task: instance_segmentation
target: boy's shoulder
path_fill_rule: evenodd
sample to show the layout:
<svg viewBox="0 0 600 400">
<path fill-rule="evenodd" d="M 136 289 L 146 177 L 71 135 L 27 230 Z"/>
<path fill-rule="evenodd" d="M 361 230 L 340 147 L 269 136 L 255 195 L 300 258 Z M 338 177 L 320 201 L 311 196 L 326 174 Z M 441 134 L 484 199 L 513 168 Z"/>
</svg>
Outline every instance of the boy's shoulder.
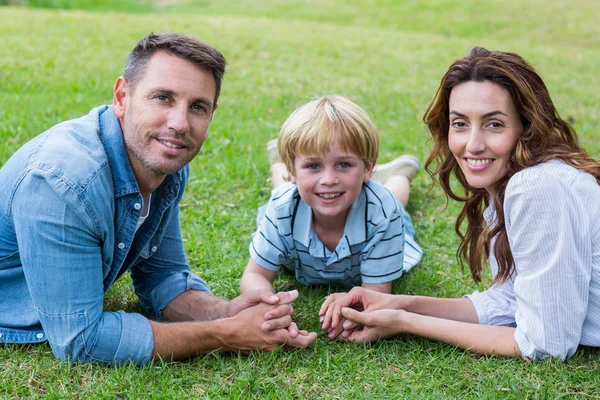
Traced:
<svg viewBox="0 0 600 400">
<path fill-rule="evenodd" d="M 368 182 L 363 184 L 363 189 L 369 208 L 374 209 L 370 212 L 376 211 L 377 213 L 388 217 L 396 213 L 403 211 L 403 208 L 399 201 L 387 187 L 376 181 L 371 179 Z"/>
</svg>

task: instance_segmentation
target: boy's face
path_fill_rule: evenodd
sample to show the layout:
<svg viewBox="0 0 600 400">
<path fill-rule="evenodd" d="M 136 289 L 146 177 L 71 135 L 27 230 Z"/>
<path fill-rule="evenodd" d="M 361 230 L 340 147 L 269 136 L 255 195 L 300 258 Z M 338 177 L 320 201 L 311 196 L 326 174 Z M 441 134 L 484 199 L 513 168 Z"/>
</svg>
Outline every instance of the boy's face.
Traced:
<svg viewBox="0 0 600 400">
<path fill-rule="evenodd" d="M 344 224 L 349 209 L 360 193 L 362 185 L 370 179 L 375 163 L 366 168 L 362 159 L 354 154 L 343 152 L 336 139 L 332 144 L 330 151 L 324 154 L 301 155 L 296 158 L 294 164 L 296 174 L 291 175 L 291 182 L 297 185 L 301 198 L 313 209 L 313 221 L 327 226 Z"/>
</svg>

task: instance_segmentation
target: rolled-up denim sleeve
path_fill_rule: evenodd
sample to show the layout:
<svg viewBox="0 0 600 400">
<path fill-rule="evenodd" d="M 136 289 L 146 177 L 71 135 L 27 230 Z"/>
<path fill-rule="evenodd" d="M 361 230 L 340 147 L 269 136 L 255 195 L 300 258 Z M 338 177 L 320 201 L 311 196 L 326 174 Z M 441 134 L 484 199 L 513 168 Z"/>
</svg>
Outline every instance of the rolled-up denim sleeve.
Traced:
<svg viewBox="0 0 600 400">
<path fill-rule="evenodd" d="M 143 307 L 153 319 L 162 320 L 162 310 L 176 297 L 188 290 L 210 291 L 206 283 L 192 272 L 186 260 L 179 218 L 179 206 L 177 205 L 165 230 L 164 235 L 160 243 L 156 244 L 157 250 L 151 257 L 134 266 L 131 270 L 131 274 L 136 293 Z"/>
<path fill-rule="evenodd" d="M 77 362 L 96 362 L 110 364 L 132 363 L 142 365 L 149 361 L 154 344 L 152 331 L 149 321 L 141 315 L 122 312 L 103 312 L 103 260 L 101 254 L 102 233 L 100 228 L 90 215 L 94 207 L 82 199 L 74 186 L 64 181 L 49 171 L 38 170 L 27 174 L 15 192 L 11 209 L 13 215 L 21 260 L 28 288 L 42 326 L 53 352 L 57 358 Z"/>
</svg>

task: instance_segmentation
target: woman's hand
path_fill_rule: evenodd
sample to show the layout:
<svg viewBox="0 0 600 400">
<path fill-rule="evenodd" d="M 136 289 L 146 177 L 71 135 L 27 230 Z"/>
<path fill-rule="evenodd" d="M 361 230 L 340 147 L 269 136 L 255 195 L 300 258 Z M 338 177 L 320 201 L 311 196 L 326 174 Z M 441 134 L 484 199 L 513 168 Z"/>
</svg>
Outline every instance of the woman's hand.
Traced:
<svg viewBox="0 0 600 400">
<path fill-rule="evenodd" d="M 383 309 L 397 309 L 402 296 L 381 293 L 360 287 L 355 287 L 346 294 L 342 293 L 330 295 L 324 303 L 319 314 L 322 316 L 322 329 L 328 331 L 332 328 L 335 329 L 342 325 L 344 317 L 341 312 L 342 308 L 349 307 L 359 311 L 364 311 L 368 312 Z M 343 338 L 349 336 L 349 331 L 342 334 Z M 343 327 L 348 331 L 353 327 L 348 328 Z"/>
<path fill-rule="evenodd" d="M 342 310 L 342 315 L 348 320 L 343 323 L 345 333 L 348 329 L 353 329 L 346 339 L 359 342 L 373 342 L 379 339 L 396 335 L 402 332 L 402 324 L 401 319 L 402 315 L 406 311 L 387 309 L 377 310 L 369 312 L 365 311 L 361 312 L 345 306 Z"/>
</svg>

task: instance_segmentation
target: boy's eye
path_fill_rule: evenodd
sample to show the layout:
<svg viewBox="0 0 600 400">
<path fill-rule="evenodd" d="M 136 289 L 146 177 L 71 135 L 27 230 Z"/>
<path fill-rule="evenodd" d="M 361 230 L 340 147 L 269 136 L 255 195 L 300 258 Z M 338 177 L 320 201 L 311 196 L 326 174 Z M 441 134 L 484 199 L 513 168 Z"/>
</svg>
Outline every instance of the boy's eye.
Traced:
<svg viewBox="0 0 600 400">
<path fill-rule="evenodd" d="M 309 164 L 305 167 L 311 170 L 315 170 L 319 168 L 319 165 L 315 163 L 311 163 L 313 164 Z"/>
<path fill-rule="evenodd" d="M 346 162 L 340 162 L 339 164 L 338 162 L 338 167 L 344 169 L 350 167 L 350 164 Z"/>
</svg>

